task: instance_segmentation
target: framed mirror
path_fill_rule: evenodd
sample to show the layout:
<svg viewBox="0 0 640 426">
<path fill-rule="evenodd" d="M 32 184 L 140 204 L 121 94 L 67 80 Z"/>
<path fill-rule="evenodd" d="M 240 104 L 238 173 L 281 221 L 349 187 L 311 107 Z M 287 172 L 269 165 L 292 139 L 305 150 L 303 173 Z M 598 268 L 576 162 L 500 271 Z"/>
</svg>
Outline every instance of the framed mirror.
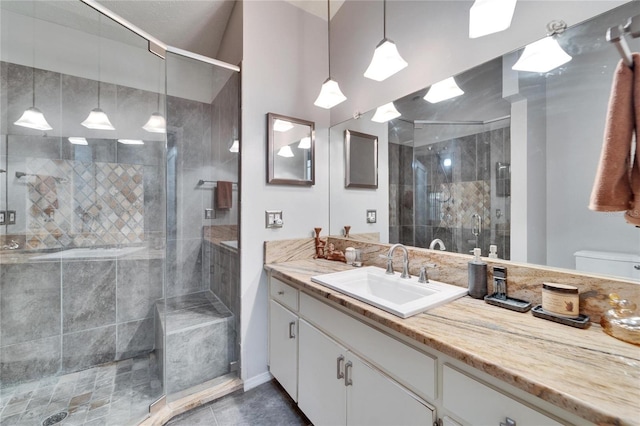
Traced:
<svg viewBox="0 0 640 426">
<path fill-rule="evenodd" d="M 351 130 L 345 130 L 345 188 L 367 188 L 374 189 L 378 188 L 378 137 L 373 135 L 358 132 Z"/>
<path fill-rule="evenodd" d="M 267 159 L 267 183 L 274 184 L 312 186 L 315 182 L 315 168 L 314 159 L 315 137 L 315 122 L 285 116 L 273 113 L 267 113 L 268 136 Z"/>
</svg>

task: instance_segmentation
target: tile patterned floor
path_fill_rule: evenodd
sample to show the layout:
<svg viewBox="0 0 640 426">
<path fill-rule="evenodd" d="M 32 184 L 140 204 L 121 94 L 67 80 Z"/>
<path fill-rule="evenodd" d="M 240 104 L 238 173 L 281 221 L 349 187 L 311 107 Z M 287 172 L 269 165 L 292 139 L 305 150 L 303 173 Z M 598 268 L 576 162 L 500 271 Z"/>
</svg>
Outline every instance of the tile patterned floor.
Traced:
<svg viewBox="0 0 640 426">
<path fill-rule="evenodd" d="M 168 422 L 166 426 L 246 426 L 306 426 L 311 424 L 307 418 L 299 411 L 295 403 L 275 381 L 271 381 L 246 392 L 234 393 L 208 404 L 180 415 Z"/>
<path fill-rule="evenodd" d="M 150 354 L 107 364 L 71 374 L 47 378 L 37 381 L 0 389 L 0 425 L 5 426 L 41 426 L 44 419 L 58 412 L 65 411 L 69 413 L 67 417 L 55 425 L 74 426 L 117 426 L 136 425 L 148 412 L 148 406 L 162 394 L 162 386 L 157 374 L 157 368 L 154 355 Z"/>
</svg>

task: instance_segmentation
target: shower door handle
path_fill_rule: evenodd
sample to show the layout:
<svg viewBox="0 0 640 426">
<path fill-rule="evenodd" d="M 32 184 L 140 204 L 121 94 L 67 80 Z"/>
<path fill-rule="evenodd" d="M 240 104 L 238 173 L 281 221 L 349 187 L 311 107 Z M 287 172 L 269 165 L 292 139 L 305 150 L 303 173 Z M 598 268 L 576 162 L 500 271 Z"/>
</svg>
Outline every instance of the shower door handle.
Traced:
<svg viewBox="0 0 640 426">
<path fill-rule="evenodd" d="M 472 233 L 474 236 L 478 236 L 481 232 L 482 226 L 482 217 L 478 214 L 473 214 L 471 218 L 476 220 L 476 224 L 475 225 L 472 229 Z"/>
</svg>

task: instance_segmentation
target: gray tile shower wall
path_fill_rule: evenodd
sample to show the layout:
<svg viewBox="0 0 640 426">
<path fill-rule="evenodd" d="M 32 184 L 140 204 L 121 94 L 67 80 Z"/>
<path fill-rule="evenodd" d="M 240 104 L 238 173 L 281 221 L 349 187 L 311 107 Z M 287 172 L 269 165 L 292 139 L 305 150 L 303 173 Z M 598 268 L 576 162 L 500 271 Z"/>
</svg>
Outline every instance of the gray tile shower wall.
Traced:
<svg viewBox="0 0 640 426">
<path fill-rule="evenodd" d="M 132 357 L 149 352 L 155 348 L 153 303 L 162 296 L 162 259 L 137 259 L 133 260 L 50 261 L 0 265 L 0 291 L 2 295 L 0 339 L 0 373 L 4 385 L 66 372 L 72 372 L 106 362 Z"/>
</svg>

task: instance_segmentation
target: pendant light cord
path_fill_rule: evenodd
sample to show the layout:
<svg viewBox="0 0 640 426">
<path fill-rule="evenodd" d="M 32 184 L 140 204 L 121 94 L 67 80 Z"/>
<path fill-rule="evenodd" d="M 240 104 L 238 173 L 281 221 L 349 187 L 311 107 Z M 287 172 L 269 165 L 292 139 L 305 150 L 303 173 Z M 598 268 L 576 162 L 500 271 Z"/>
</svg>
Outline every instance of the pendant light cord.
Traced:
<svg viewBox="0 0 640 426">
<path fill-rule="evenodd" d="M 383 40 L 386 40 L 386 0 L 383 0 Z"/>
<path fill-rule="evenodd" d="M 330 30 L 330 22 L 331 18 L 330 11 L 330 1 L 332 0 L 328 0 L 327 2 L 327 6 L 328 14 L 327 12 L 328 24 L 328 34 L 327 39 L 328 37 L 328 58 L 329 78 L 331 78 L 331 51 Z"/>
</svg>

